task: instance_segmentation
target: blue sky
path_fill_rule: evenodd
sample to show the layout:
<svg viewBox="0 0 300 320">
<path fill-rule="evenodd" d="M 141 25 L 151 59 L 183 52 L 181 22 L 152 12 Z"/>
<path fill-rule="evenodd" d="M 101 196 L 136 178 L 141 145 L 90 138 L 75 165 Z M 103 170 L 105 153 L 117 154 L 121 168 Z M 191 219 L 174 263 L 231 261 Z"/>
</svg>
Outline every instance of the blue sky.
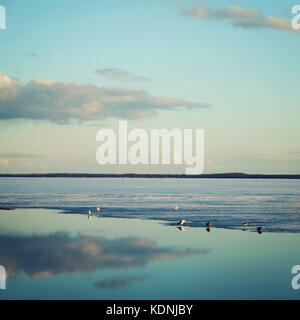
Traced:
<svg viewBox="0 0 300 320">
<path fill-rule="evenodd" d="M 96 163 L 95 156 L 97 145 L 95 137 L 99 128 L 105 126 L 116 128 L 119 118 L 131 114 L 132 106 L 123 104 L 112 114 L 106 105 L 107 113 L 100 113 L 91 121 L 80 111 L 75 122 L 68 113 L 60 120 L 60 114 L 52 106 L 52 100 L 66 102 L 66 95 L 72 95 L 76 92 L 76 101 L 87 98 L 88 92 L 94 95 L 98 87 L 103 88 L 101 95 L 111 92 L 116 95 L 132 92 L 137 96 L 142 89 L 148 96 L 137 100 L 134 110 L 134 119 L 129 116 L 129 126 L 145 128 L 205 128 L 205 172 L 225 172 L 232 171 L 278 173 L 300 173 L 299 122 L 299 69 L 300 33 L 280 27 L 292 19 L 291 10 L 296 1 L 207 1 L 203 2 L 166 0 L 129 1 L 67 0 L 38 1 L 34 0 L 0 0 L 0 5 L 5 6 L 7 14 L 7 30 L 0 30 L 0 70 L 5 86 L 0 84 L 0 172 L 182 172 L 183 168 L 176 166 L 101 167 Z M 228 10 L 229 6 L 255 10 L 263 17 L 274 17 L 282 19 L 266 27 L 265 19 L 251 20 L 252 26 L 236 25 L 241 22 L 241 14 Z M 151 98 L 161 96 L 183 100 L 187 104 L 198 104 L 191 108 L 178 108 L 171 103 L 155 109 Z M 46 84 L 40 80 L 26 87 L 26 92 L 20 90 L 33 79 L 46 79 L 61 84 L 56 86 L 59 94 L 53 91 L 48 102 L 40 91 Z M 22 100 L 3 101 L 8 89 L 10 94 L 16 90 L 22 91 Z M 36 100 L 36 93 L 42 101 L 33 116 L 31 103 Z M 200 16 L 194 7 L 209 8 L 210 16 Z M 75 89 L 78 83 L 85 84 L 79 93 Z M 202 103 L 208 104 L 210 108 L 201 108 Z M 193 14 L 183 14 L 187 10 L 193 10 Z M 243 19 L 251 11 L 242 12 Z M 68 92 L 64 92 L 65 84 L 69 84 Z"/>
</svg>

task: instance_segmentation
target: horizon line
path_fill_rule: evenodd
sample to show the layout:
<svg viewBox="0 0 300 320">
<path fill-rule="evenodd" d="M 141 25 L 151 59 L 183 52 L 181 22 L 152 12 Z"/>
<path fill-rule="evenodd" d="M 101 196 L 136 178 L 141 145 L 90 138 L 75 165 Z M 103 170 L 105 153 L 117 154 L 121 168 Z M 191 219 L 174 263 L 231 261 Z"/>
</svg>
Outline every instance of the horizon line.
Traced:
<svg viewBox="0 0 300 320">
<path fill-rule="evenodd" d="M 160 173 L 62 173 L 57 172 L 55 173 L 0 173 L 0 177 L 38 177 L 53 178 L 57 177 L 76 178 L 134 178 L 259 178 L 274 179 L 278 178 L 289 179 L 300 179 L 300 174 L 275 174 L 253 173 L 232 172 L 222 173 L 211 173 L 191 175 L 184 174 Z"/>
</svg>

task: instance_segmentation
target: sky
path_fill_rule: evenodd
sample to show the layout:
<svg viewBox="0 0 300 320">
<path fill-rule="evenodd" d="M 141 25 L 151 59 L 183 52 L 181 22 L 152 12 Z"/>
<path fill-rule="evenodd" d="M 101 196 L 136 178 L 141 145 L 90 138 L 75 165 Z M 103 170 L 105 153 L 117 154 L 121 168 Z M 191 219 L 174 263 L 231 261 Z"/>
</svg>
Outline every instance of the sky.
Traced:
<svg viewBox="0 0 300 320">
<path fill-rule="evenodd" d="M 297 0 L 239 0 L 192 1 L 176 0 L 43 0 L 0 0 L 0 4 L 6 8 L 6 29 L 0 29 L 0 173 L 80 172 L 109 173 L 131 172 L 144 173 L 183 173 L 185 166 L 175 165 L 99 165 L 96 161 L 96 151 L 99 146 L 95 136 L 100 128 L 109 127 L 117 131 L 119 120 L 128 120 L 128 128 L 142 128 L 148 131 L 154 128 L 205 129 L 205 173 L 226 172 L 300 174 L 300 168 L 300 110 L 299 72 L 300 68 L 300 32 L 291 28 L 292 8 L 297 4 Z"/>
</svg>

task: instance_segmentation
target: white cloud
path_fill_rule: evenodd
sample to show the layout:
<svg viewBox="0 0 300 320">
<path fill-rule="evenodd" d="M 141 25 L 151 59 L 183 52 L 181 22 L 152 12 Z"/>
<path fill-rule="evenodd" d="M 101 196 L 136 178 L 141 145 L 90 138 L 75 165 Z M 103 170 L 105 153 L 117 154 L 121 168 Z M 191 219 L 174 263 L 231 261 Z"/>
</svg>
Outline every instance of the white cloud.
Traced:
<svg viewBox="0 0 300 320">
<path fill-rule="evenodd" d="M 72 119 L 83 121 L 88 121 L 102 119 L 109 117 L 125 118 L 127 119 L 144 118 L 156 115 L 157 111 L 162 110 L 177 110 L 181 108 L 192 108 L 199 109 L 208 108 L 209 104 L 193 102 L 186 100 L 163 96 L 154 96 L 144 90 L 139 90 L 132 88 L 123 88 L 117 87 L 113 88 L 99 87 L 91 84 L 79 83 L 63 83 L 47 80 L 35 79 L 26 83 L 3 76 L 0 72 L 0 120 L 21 118 L 43 120 L 49 120 L 58 123 L 65 123 Z"/>
<path fill-rule="evenodd" d="M 131 73 L 125 70 L 114 68 L 105 68 L 103 69 L 98 69 L 94 71 L 98 74 L 98 75 L 106 77 L 122 82 L 126 82 L 143 81 L 153 81 L 150 79 L 139 76 L 134 75 Z"/>
<path fill-rule="evenodd" d="M 195 17 L 200 19 L 213 20 L 227 20 L 231 22 L 233 26 L 245 28 L 268 28 L 279 29 L 287 31 L 299 33 L 300 35 L 300 30 L 294 30 L 291 25 L 291 21 L 289 20 L 276 17 L 268 16 L 263 16 L 259 11 L 251 9 L 244 8 L 236 6 L 229 6 L 224 8 L 218 9 L 213 9 L 206 5 L 200 4 L 188 9 L 183 10 L 182 13 L 185 15 Z"/>
</svg>

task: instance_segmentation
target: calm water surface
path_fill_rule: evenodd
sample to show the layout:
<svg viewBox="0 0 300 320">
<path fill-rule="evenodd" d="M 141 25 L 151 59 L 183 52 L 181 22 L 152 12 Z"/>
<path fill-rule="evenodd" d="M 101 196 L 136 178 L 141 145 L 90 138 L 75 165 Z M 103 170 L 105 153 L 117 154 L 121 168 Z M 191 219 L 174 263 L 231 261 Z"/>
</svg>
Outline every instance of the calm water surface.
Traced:
<svg viewBox="0 0 300 320">
<path fill-rule="evenodd" d="M 300 299 L 300 290 L 294 290 L 291 285 L 292 277 L 291 270 L 294 265 L 300 265 L 300 180 L 290 180 L 136 179 L 94 179 L 0 178 L 0 208 L 15 208 L 15 210 L 0 210 L 0 265 L 5 266 L 7 274 L 6 290 L 0 290 L 0 299 Z M 181 231 L 176 224 L 182 218 L 187 220 Z M 209 233 L 204 226 L 207 221 L 213 224 Z M 255 232 L 257 226 L 264 226 L 262 235 Z M 242 221 L 249 221 L 249 227 L 243 231 Z M 96 214 L 98 205 L 102 208 L 100 216 Z M 179 204 L 178 212 L 172 209 Z M 89 209 L 93 213 L 88 220 Z"/>
<path fill-rule="evenodd" d="M 300 299 L 300 290 L 294 290 L 291 285 L 292 276 L 291 269 L 293 265 L 300 264 L 299 248 L 300 234 L 292 233 L 259 233 L 213 228 L 208 232 L 203 228 L 185 227 L 185 232 L 162 221 L 131 219 L 107 218 L 94 216 L 90 219 L 81 214 L 63 215 L 53 210 L 37 209 L 18 209 L 0 214 L 0 263 L 6 267 L 7 275 L 6 290 L 0 290 L 0 299 L 234 299 Z"/>
<path fill-rule="evenodd" d="M 25 208 L 54 208 L 66 213 L 75 213 L 86 214 L 90 208 L 93 212 L 96 207 L 100 206 L 105 217 L 143 218 L 164 220 L 174 222 L 182 218 L 187 219 L 187 225 L 195 227 L 205 225 L 207 221 L 211 221 L 214 227 L 241 229 L 242 221 L 250 221 L 249 228 L 254 229 L 260 224 L 266 231 L 283 232 L 300 232 L 300 180 L 227 179 L 131 179 L 121 178 L 110 179 L 38 178 L 0 178 L 0 207 Z M 176 205 L 180 205 L 178 211 L 172 210 Z"/>
</svg>

